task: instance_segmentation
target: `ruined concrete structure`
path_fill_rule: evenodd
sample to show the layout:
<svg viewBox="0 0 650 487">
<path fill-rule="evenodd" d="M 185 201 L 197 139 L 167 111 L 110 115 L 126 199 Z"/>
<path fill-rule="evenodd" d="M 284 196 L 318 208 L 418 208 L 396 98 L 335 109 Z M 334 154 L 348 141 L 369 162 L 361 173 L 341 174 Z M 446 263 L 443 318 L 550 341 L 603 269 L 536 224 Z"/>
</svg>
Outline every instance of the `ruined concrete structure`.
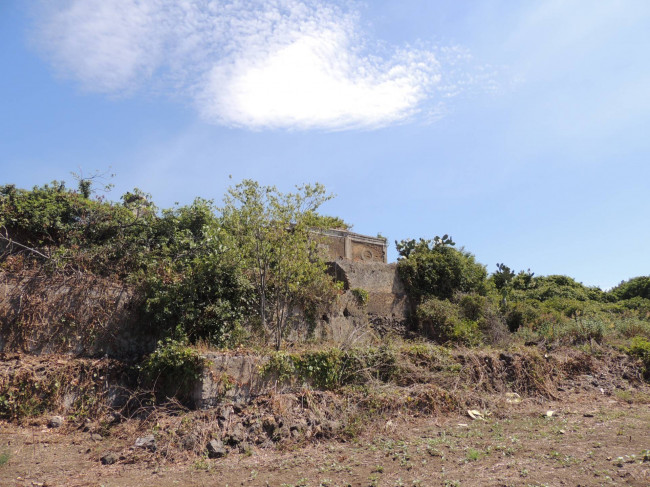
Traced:
<svg viewBox="0 0 650 487">
<path fill-rule="evenodd" d="M 62 353 L 90 357 L 106 356 L 121 359 L 130 359 L 152 352 L 159 337 L 156 331 L 139 323 L 137 295 L 127 287 L 96 276 L 54 276 L 34 270 L 17 274 L 0 270 L 0 353 L 19 350 L 34 354 L 47 353 Z M 317 338 L 345 347 L 377 342 L 388 334 L 405 333 L 411 307 L 395 263 L 387 264 L 387 244 L 385 238 L 364 236 L 344 230 L 328 230 L 315 234 L 333 277 L 342 284 L 336 298 L 314 316 L 307 318 L 302 310 L 296 308 L 287 343 Z M 191 402 L 198 408 L 214 407 L 225 402 L 246 403 L 256 396 L 282 386 L 275 377 L 265 377 L 260 368 L 268 361 L 268 357 L 232 352 L 206 352 L 207 363 L 199 379 L 191 385 Z"/>
<path fill-rule="evenodd" d="M 331 229 L 318 232 L 322 238 L 319 244 L 325 252 L 327 260 L 335 261 L 341 259 L 359 262 L 374 262 L 387 263 L 387 244 L 386 239 L 379 237 L 372 237 L 354 233 L 346 230 Z"/>
</svg>

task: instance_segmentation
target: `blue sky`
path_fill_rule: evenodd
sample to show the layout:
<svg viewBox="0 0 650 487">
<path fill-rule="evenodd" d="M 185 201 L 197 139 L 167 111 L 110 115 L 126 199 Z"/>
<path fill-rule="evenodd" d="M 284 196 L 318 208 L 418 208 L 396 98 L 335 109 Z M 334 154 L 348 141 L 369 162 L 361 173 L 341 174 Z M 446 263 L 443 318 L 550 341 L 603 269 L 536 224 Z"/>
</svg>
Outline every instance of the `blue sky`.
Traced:
<svg viewBox="0 0 650 487">
<path fill-rule="evenodd" d="M 152 194 L 159 207 L 190 203 L 196 195 L 220 201 L 228 185 L 248 177 L 287 191 L 297 184 L 318 181 L 338 196 L 322 209 L 353 224 L 355 232 L 384 235 L 390 240 L 449 234 L 494 272 L 497 261 L 541 275 L 559 273 L 569 275 L 584 283 L 608 288 L 629 277 L 650 274 L 650 164 L 650 2 L 639 0 L 458 1 L 417 0 L 350 2 L 315 0 L 233 0 L 170 2 L 162 0 L 77 0 L 30 2 L 6 0 L 0 4 L 0 184 L 13 183 L 25 188 L 60 178 L 72 183 L 71 170 L 115 172 L 113 199 L 136 186 Z"/>
</svg>

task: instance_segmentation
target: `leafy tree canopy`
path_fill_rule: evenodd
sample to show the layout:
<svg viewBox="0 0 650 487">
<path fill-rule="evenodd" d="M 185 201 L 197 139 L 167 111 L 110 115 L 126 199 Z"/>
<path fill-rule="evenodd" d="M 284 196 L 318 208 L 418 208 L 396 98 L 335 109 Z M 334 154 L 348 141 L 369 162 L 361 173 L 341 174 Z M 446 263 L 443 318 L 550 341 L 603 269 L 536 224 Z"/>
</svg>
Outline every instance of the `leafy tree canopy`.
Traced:
<svg viewBox="0 0 650 487">
<path fill-rule="evenodd" d="M 487 273 L 485 267 L 477 262 L 472 254 L 462 249 L 453 248 L 455 244 L 449 236 L 445 235 L 431 240 L 404 240 L 395 243 L 400 256 L 398 267 L 399 273 L 405 284 L 410 295 L 419 302 L 428 297 L 436 297 L 440 299 L 449 299 L 457 292 L 485 294 L 486 290 L 486 281 Z"/>
<path fill-rule="evenodd" d="M 610 291 L 610 294 L 615 297 L 616 300 L 630 299 L 638 297 L 641 298 L 650 299 L 650 276 L 639 276 L 622 282 Z"/>
</svg>

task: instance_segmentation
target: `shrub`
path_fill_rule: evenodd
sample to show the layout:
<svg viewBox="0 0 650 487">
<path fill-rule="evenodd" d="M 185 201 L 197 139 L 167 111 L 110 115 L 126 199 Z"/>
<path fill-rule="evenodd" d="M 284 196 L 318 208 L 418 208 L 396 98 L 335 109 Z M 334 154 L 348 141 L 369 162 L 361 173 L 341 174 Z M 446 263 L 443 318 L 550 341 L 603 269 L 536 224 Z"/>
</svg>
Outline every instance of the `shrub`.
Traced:
<svg viewBox="0 0 650 487">
<path fill-rule="evenodd" d="M 336 348 L 317 351 L 311 351 L 298 354 L 290 354 L 283 352 L 276 352 L 271 355 L 268 362 L 262 367 L 262 375 L 268 375 L 273 374 L 279 382 L 292 383 L 301 381 L 319 389 L 333 390 L 348 384 L 360 384 L 371 378 L 387 382 L 397 373 L 397 358 L 394 350 L 387 347 L 370 348 L 342 350 Z"/>
<path fill-rule="evenodd" d="M 192 387 L 195 381 L 200 378 L 207 361 L 194 349 L 189 347 L 185 339 L 175 340 L 167 337 L 164 341 L 159 341 L 156 350 L 147 357 L 140 366 L 142 383 L 147 387 L 151 387 L 160 399 L 175 397 L 182 402 L 191 403 Z"/>
<path fill-rule="evenodd" d="M 487 273 L 484 266 L 476 262 L 474 256 L 463 249 L 456 249 L 450 239 L 437 239 L 431 240 L 410 241 L 395 242 L 401 256 L 398 262 L 398 271 L 406 287 L 409 296 L 418 303 L 430 297 L 436 297 L 440 299 L 450 299 L 456 292 L 485 294 L 487 287 Z"/>
<path fill-rule="evenodd" d="M 5 246 L 11 252 L 22 252 L 28 247 L 37 251 L 29 255 L 52 256 L 60 267 L 71 265 L 80 270 L 106 275 L 125 276 L 137 268 L 141 268 L 150 240 L 154 211 L 137 218 L 127 207 L 97 199 L 89 199 L 79 192 L 66 189 L 63 182 L 54 181 L 41 187 L 35 187 L 31 190 L 20 190 L 10 185 L 0 187 L 0 226 L 4 227 L 10 239 L 22 245 L 4 243 L 0 247 Z"/>
<path fill-rule="evenodd" d="M 640 276 L 622 282 L 610 291 L 610 294 L 615 297 L 616 300 L 622 300 L 631 299 L 637 297 L 646 299 L 650 299 L 650 276 Z"/>
<path fill-rule="evenodd" d="M 636 336 L 643 337 L 650 340 L 650 322 L 632 318 L 628 318 L 626 319 L 621 319 L 616 321 L 615 324 L 616 331 L 624 338 L 632 338 Z"/>
<path fill-rule="evenodd" d="M 515 302 L 509 305 L 505 318 L 506 324 L 510 332 L 514 332 L 523 327 L 532 328 L 537 321 L 539 320 L 541 315 L 540 311 L 533 302 L 523 301 L 525 302 Z"/>
<path fill-rule="evenodd" d="M 488 307 L 488 301 L 486 297 L 475 294 L 465 294 L 456 297 L 456 301 L 463 316 L 467 319 L 477 321 L 486 315 L 486 310 Z"/>
<path fill-rule="evenodd" d="M 482 338 L 477 322 L 470 320 L 461 318 L 461 309 L 458 305 L 447 300 L 442 300 L 435 298 L 431 298 L 418 306 L 416 313 L 420 332 L 430 338 L 440 342 L 455 342 L 467 345 L 476 345 L 480 343 Z"/>
<path fill-rule="evenodd" d="M 247 281 L 236 268 L 215 258 L 208 258 L 196 259 L 184 266 L 184 272 L 168 272 L 147 276 L 144 289 L 145 295 L 144 306 L 145 316 L 156 330 L 168 333 L 174 332 L 173 325 L 193 342 L 201 339 L 219 347 L 234 346 L 241 342 L 245 337 L 242 327 L 242 321 L 246 315 L 245 298 L 250 291 Z"/>
<path fill-rule="evenodd" d="M 545 301 L 554 298 L 564 298 L 582 301 L 594 300 L 595 301 L 605 301 L 605 294 L 598 288 L 585 286 L 570 277 L 562 275 L 550 275 L 544 276 L 534 277 L 530 286 L 525 292 L 527 298 L 531 298 L 541 301 Z"/>
<path fill-rule="evenodd" d="M 650 342 L 648 339 L 641 337 L 636 337 L 632 339 L 631 344 L 628 350 L 628 354 L 632 356 L 641 360 L 643 364 L 644 370 L 644 377 L 646 380 L 650 380 Z"/>
<path fill-rule="evenodd" d="M 489 297 L 476 294 L 457 294 L 454 298 L 460 309 L 462 318 L 467 321 L 476 323 L 483 336 L 483 339 L 488 343 L 499 343 L 507 340 L 508 332 L 504 320 L 496 305 Z M 473 330 L 472 326 L 469 330 Z"/>
<path fill-rule="evenodd" d="M 566 326 L 559 328 L 558 337 L 560 341 L 574 345 L 594 342 L 598 343 L 602 343 L 606 327 L 603 321 L 591 319 L 578 319 L 568 323 Z"/>
</svg>

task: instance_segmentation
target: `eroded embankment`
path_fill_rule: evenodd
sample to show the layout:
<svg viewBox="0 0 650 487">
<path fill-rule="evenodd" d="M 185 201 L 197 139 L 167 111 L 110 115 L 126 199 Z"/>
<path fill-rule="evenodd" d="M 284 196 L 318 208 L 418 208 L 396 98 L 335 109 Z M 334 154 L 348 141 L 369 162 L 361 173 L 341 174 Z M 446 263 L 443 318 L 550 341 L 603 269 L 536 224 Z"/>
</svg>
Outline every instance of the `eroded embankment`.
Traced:
<svg viewBox="0 0 650 487">
<path fill-rule="evenodd" d="M 216 455 L 311 441 L 328 437 L 349 438 L 355 436 L 379 419 L 386 420 L 396 415 L 435 416 L 472 410 L 489 411 L 497 418 L 506 404 L 523 400 L 550 400 L 571 390 L 592 392 L 604 396 L 648 400 L 640 363 L 612 349 L 563 349 L 547 352 L 534 347 L 524 347 L 507 350 L 477 349 L 452 349 L 420 343 L 391 348 L 368 348 L 344 351 L 335 349 L 297 353 L 277 353 L 264 358 L 251 354 L 215 354 L 195 388 L 210 376 L 218 396 L 212 397 L 211 409 L 191 411 L 173 398 L 165 398 L 156 392 L 158 384 L 152 389 L 138 388 L 137 369 L 112 360 L 73 359 L 54 355 L 36 357 L 27 355 L 5 354 L 0 362 L 0 417 L 19 422 L 57 415 L 64 419 L 64 428 L 81 428 L 103 436 L 146 438 L 150 441 L 146 449 L 123 448 L 114 453 L 125 462 L 136 456 L 151 455 L 174 459 L 180 455 Z M 218 369 L 225 363 L 247 364 L 242 375 L 237 375 L 235 369 Z M 248 395 L 228 393 L 247 389 Z"/>
</svg>

